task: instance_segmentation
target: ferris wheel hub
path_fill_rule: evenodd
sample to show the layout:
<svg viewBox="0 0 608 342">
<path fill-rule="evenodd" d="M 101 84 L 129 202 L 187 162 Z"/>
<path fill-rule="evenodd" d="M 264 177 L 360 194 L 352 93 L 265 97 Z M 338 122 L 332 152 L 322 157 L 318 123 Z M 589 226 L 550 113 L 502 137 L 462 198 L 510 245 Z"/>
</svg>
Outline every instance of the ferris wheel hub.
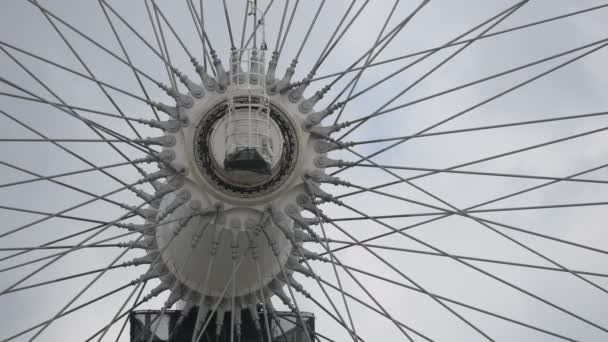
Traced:
<svg viewBox="0 0 608 342">
<path fill-rule="evenodd" d="M 302 196 L 308 196 L 309 171 L 324 172 L 316 160 L 326 157 L 326 150 L 318 147 L 323 138 L 310 132 L 300 106 L 303 100 L 294 102 L 289 96 L 289 92 L 266 92 L 267 77 L 262 53 L 231 51 L 231 66 L 225 75 L 219 75 L 214 90 L 204 84 L 198 87 L 207 89 L 203 97 L 190 97 L 192 105 L 177 107 L 176 117 L 183 117 L 185 123 L 177 129 L 166 130 L 163 155 L 171 157 L 170 165 L 184 169 L 181 174 L 169 179 L 169 183 L 177 183 L 180 191 L 172 191 L 163 197 L 158 210 L 165 213 L 167 223 L 155 231 L 153 238 L 157 249 L 148 253 L 159 253 L 168 275 L 163 279 L 171 289 L 188 289 L 182 299 L 190 305 L 211 306 L 219 302 L 222 309 L 231 311 L 230 303 L 237 302 L 242 307 L 260 302 L 275 295 L 288 304 L 289 299 L 281 288 L 286 284 L 297 284 L 291 275 L 295 272 L 310 274 L 298 261 L 305 253 L 302 244 L 307 241 L 315 241 L 301 226 L 307 222 L 300 213 L 306 206 L 300 205 Z M 190 201 L 198 203 L 198 210 L 189 206 L 176 206 L 181 191 L 187 191 Z"/>
</svg>

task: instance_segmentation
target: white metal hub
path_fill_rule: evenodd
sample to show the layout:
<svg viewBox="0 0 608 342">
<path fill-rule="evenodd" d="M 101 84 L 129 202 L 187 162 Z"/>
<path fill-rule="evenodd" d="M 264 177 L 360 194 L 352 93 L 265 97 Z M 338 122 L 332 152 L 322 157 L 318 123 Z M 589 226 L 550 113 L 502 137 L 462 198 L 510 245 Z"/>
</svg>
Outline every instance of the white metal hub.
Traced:
<svg viewBox="0 0 608 342">
<path fill-rule="evenodd" d="M 302 231 L 285 212 L 298 201 L 297 197 L 306 194 L 304 180 L 307 172 L 317 169 L 314 163 L 315 158 L 326 154 L 316 152 L 314 146 L 320 140 L 304 129 L 306 116 L 298 109 L 298 103 L 291 102 L 286 94 L 256 96 L 248 82 L 236 82 L 225 91 L 208 90 L 203 98 L 195 99 L 189 108 L 180 108 L 184 124 L 179 130 L 165 135 L 176 142 L 164 148 L 164 153 L 174 156 L 170 164 L 183 172 L 169 181 L 178 183 L 178 190 L 163 197 L 157 212 L 170 212 L 164 220 L 170 223 L 156 229 L 154 237 L 157 248 L 148 253 L 161 253 L 161 258 L 170 275 L 159 278 L 175 291 L 185 291 L 188 295 L 181 297 L 187 305 L 211 307 L 219 303 L 221 310 L 231 310 L 233 304 L 242 309 L 275 295 L 288 302 L 282 289 L 286 281 L 295 281 L 291 276 L 301 255 L 303 239 L 294 240 L 294 236 L 302 236 Z M 247 141 L 268 164 L 270 172 L 227 169 L 226 163 L 230 150 L 239 152 L 245 150 L 243 141 Z M 267 111 L 267 120 L 258 111 L 246 113 L 243 108 L 257 107 L 262 101 Z M 180 195 L 189 196 L 188 204 L 172 209 Z M 251 118 L 252 135 L 237 126 Z M 187 218 L 193 211 L 199 215 Z M 241 73 L 240 77 L 252 78 Z M 263 75 L 257 75 L 264 82 Z"/>
</svg>

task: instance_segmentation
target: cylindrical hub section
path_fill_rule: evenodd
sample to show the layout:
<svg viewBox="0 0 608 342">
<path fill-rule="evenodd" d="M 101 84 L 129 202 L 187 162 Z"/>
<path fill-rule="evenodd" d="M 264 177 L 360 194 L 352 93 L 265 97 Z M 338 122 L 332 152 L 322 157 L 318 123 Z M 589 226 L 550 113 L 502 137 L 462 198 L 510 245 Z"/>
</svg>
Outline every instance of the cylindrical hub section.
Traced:
<svg viewBox="0 0 608 342">
<path fill-rule="evenodd" d="M 245 49 L 243 50 L 233 50 L 231 57 L 231 74 L 229 80 L 227 117 L 224 123 L 225 137 L 225 154 L 223 166 L 227 172 L 236 172 L 241 177 L 260 175 L 270 175 L 280 142 L 276 141 L 276 135 L 271 134 L 272 127 L 270 115 L 270 101 L 266 93 L 266 86 L 264 68 L 264 52 L 256 49 Z M 236 100 L 235 94 L 239 94 L 240 101 Z M 243 97 L 247 97 L 247 101 L 242 101 Z"/>
</svg>

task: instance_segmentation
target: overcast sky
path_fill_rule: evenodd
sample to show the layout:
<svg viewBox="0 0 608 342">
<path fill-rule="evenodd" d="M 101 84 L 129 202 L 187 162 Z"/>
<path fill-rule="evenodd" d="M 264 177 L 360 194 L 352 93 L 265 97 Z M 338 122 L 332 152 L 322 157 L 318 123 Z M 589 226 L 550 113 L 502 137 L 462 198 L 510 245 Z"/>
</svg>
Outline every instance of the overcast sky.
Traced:
<svg viewBox="0 0 608 342">
<path fill-rule="evenodd" d="M 395 272 L 363 248 L 355 247 L 336 253 L 343 263 L 411 286 L 405 275 L 426 290 L 578 340 L 606 341 L 608 332 L 549 306 L 449 258 L 378 249 L 373 250 L 403 274 Z M 525 64 L 607 38 L 608 8 L 477 41 L 386 107 L 400 105 Z M 608 53 L 604 48 L 431 130 L 435 132 L 605 111 L 608 107 Z M 587 118 L 413 139 L 373 159 L 377 164 L 442 169 L 521 148 L 608 126 L 605 115 Z M 94 83 L 6 48 L 8 43 L 80 72 L 86 72 L 44 16 L 27 0 L 5 0 L 0 15 L 0 40 L 7 51 L 68 104 L 116 113 L 116 109 Z M 354 141 L 411 135 L 578 56 L 588 48 L 502 77 L 409 106 L 370 120 L 344 139 Z M 443 45 L 517 3 L 511 0 L 431 0 L 377 58 L 383 60 Z M 583 276 L 597 287 L 568 273 L 478 262 L 470 263 L 602 327 L 608 327 L 608 279 L 600 276 Z M 608 148 L 606 132 L 598 133 L 466 167 L 459 170 L 557 177 L 565 177 L 606 163 Z M 436 341 L 484 341 L 484 337 L 426 295 L 355 273 L 360 281 L 393 317 Z M 532 179 L 445 173 L 414 180 L 427 194 L 405 183 L 381 189 L 385 192 L 443 208 L 464 209 L 547 181 Z M 558 267 L 471 219 L 453 216 L 409 230 L 411 234 L 447 252 L 460 255 Z M 568 208 L 475 213 L 478 217 L 608 251 L 607 216 L 603 205 Z M 94 277 L 90 276 L 0 296 L 0 340 L 53 316 Z M 395 1 L 372 0 L 316 73 L 320 76 L 345 69 L 373 44 Z M 0 110 L 52 138 L 98 138 L 86 125 L 51 106 L 0 96 Z M 90 167 L 50 143 L 0 143 L 0 161 L 44 176 Z M 0 188 L 0 206 L 55 213 L 92 197 L 49 182 L 37 182 L 24 185 Z M 458 47 L 438 52 L 348 103 L 340 120 L 352 120 L 372 113 L 452 54 Z M 55 322 L 37 340 L 41 341 L 82 341 L 106 324 L 129 294 L 128 289 Z M 97 1 L 43 0 L 38 2 L 115 54 L 124 56 Z M 563 182 L 491 204 L 482 209 L 599 202 L 606 201 L 605 183 Z M 608 274 L 607 255 L 492 225 L 496 229 L 567 268 Z M 99 80 L 141 96 L 141 89 L 129 68 L 59 23 L 58 27 Z M 294 81 L 307 75 L 351 1 L 329 0 L 324 7 L 299 60 Z M 99 268 L 109 264 L 121 251 L 113 247 L 74 252 L 27 280 L 24 285 Z M 606 3 L 588 0 L 532 0 L 490 31 L 497 31 Z M 96 225 L 57 217 L 0 239 L 0 247 L 36 246 Z M 497 341 L 554 341 L 554 337 L 451 304 L 447 305 Z M 366 341 L 398 341 L 406 339 L 389 320 L 351 301 L 350 306 L 357 331 Z M 371 216 L 434 212 L 429 208 L 376 194 L 369 193 L 343 198 L 346 203 Z M 115 17 L 110 16 L 135 66 L 150 76 L 169 84 L 161 61 Z M 156 1 L 192 54 L 201 56 L 202 48 L 185 1 Z M 320 0 L 301 0 L 276 73 L 280 77 L 296 53 Z M 208 35 L 225 64 L 230 45 L 220 0 L 205 1 Z M 0 55 L 0 77 L 52 102 L 56 99 L 2 51 Z M 154 44 L 154 36 L 143 1 L 109 1 L 110 5 L 147 40 Z M 108 271 L 77 303 L 82 303 L 137 278 L 146 268 L 132 268 Z M 12 270 L 4 269 L 57 251 L 34 252 L 0 262 L 0 292 L 40 266 L 41 262 Z M 122 185 L 98 171 L 60 179 L 73 186 L 101 196 Z M 124 161 L 112 148 L 100 143 L 67 143 L 66 147 L 99 166 Z M 299 296 L 299 308 L 316 314 L 318 331 L 337 341 L 347 340 L 349 335 L 311 301 Z M 397 179 L 378 168 L 356 167 L 338 176 L 365 188 Z M 125 213 L 112 204 L 97 201 L 67 214 L 108 222 Z M 361 90 L 419 58 L 414 57 L 366 70 L 357 87 Z M 142 102 L 112 90 L 108 91 L 126 116 L 152 118 L 151 110 Z M 368 220 L 337 222 L 359 240 L 389 231 L 386 227 Z M 165 27 L 172 63 L 194 80 L 198 80 L 185 52 Z M 0 138 L 36 138 L 40 137 L 5 115 L 0 115 Z M 275 1 L 266 18 L 266 36 L 269 48 L 273 50 L 285 0 Z M 3 209 L 0 232 L 6 232 L 44 216 Z M 432 251 L 404 236 L 393 235 L 372 242 L 379 245 Z M 239 41 L 245 1 L 228 1 L 235 39 Z M 123 121 L 82 112 L 81 114 L 132 138 L 134 134 Z M 346 291 L 374 307 L 374 303 L 344 271 L 339 274 Z M 392 28 L 418 6 L 420 1 L 401 1 L 387 27 Z M 29 179 L 33 175 L 0 165 L 0 183 Z M 110 173 L 129 184 L 139 177 L 129 166 L 110 169 Z M 421 216 L 382 220 L 398 229 L 430 218 Z M 346 208 L 327 205 L 321 208 L 332 218 L 360 216 Z M 297 278 L 326 307 L 331 308 L 314 280 Z M 317 107 L 326 106 L 351 79 L 351 75 L 336 84 Z M 314 262 L 316 272 L 335 285 L 336 278 L 330 265 Z M 148 81 L 143 81 L 153 100 L 171 103 L 169 98 Z M 354 151 L 367 156 L 390 143 L 358 145 Z M 135 205 L 140 202 L 131 194 L 122 191 L 110 198 Z M 608 180 L 608 172 L 605 168 L 580 176 L 585 179 Z M 323 225 L 329 235 L 338 240 L 350 240 L 335 227 Z M 2 82 L 0 92 L 30 96 Z M 358 158 L 346 150 L 331 156 L 354 161 Z M 143 308 L 160 309 L 164 297 L 148 302 Z M 114 236 L 123 232 L 113 227 L 93 240 Z M 355 189 L 326 186 L 326 190 L 338 195 Z M 311 84 L 306 96 L 326 85 L 326 80 Z M 394 170 L 402 178 L 417 175 L 420 171 Z M 132 159 L 143 156 L 131 147 L 122 148 Z M 140 127 L 143 136 L 159 136 L 159 131 Z M 339 293 L 329 290 L 345 315 Z M 84 237 L 76 237 L 60 244 L 76 244 Z M 114 341 L 118 324 L 107 337 Z M 142 253 L 129 252 L 124 261 Z M 263 9 L 267 0 L 258 0 Z M 366 2 L 358 0 L 355 9 Z M 1 257 L 14 253 L 3 251 Z"/>
</svg>

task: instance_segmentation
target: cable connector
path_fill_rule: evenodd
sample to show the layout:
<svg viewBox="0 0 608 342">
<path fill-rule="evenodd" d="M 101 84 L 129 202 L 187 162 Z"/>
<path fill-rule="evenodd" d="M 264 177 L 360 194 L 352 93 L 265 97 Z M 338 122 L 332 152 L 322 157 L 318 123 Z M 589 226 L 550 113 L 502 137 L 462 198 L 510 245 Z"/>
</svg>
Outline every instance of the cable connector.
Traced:
<svg viewBox="0 0 608 342">
<path fill-rule="evenodd" d="M 339 102 L 320 111 L 315 112 L 307 115 L 304 125 L 305 129 L 309 129 L 319 124 L 327 117 L 335 112 L 335 110 L 343 106 L 344 104 L 343 102 Z"/>
<path fill-rule="evenodd" d="M 301 100 L 306 89 L 310 83 L 310 81 L 314 75 L 313 76 L 312 70 L 306 77 L 305 79 L 297 83 L 300 83 L 295 87 L 289 87 L 292 88 L 289 92 L 288 98 L 292 103 L 296 103 L 300 101 Z"/>
<path fill-rule="evenodd" d="M 333 167 L 340 167 L 349 166 L 353 163 L 337 159 L 333 159 L 323 156 L 318 156 L 314 158 L 313 162 L 315 166 L 321 169 Z"/>
<path fill-rule="evenodd" d="M 211 49 L 210 52 L 212 58 L 212 62 L 216 71 L 218 81 L 216 89 L 220 93 L 224 92 L 227 88 L 228 84 L 228 75 L 223 67 L 220 59 L 219 59 L 215 50 Z"/>
<path fill-rule="evenodd" d="M 199 99 L 204 97 L 205 93 L 204 89 L 190 80 L 188 77 L 180 72 L 176 68 L 172 67 L 172 71 L 177 75 L 180 80 L 180 81 L 188 90 L 193 97 Z"/>
<path fill-rule="evenodd" d="M 332 134 L 339 131 L 352 123 L 348 121 L 344 122 L 339 124 L 335 124 L 328 126 L 316 126 L 310 127 L 305 123 L 303 126 L 304 130 L 305 130 L 318 137 L 326 139 Z"/>
<path fill-rule="evenodd" d="M 164 167 L 153 173 L 149 174 L 144 177 L 139 181 L 137 182 L 140 184 L 157 180 L 163 178 L 165 178 L 173 176 L 180 173 L 170 168 L 168 168 Z"/>
<path fill-rule="evenodd" d="M 315 152 L 323 154 L 336 150 L 338 150 L 343 149 L 343 148 L 348 146 L 352 146 L 352 143 L 345 143 L 339 144 L 334 142 L 322 140 L 318 140 L 320 141 L 315 142 L 313 146 Z"/>
<path fill-rule="evenodd" d="M 289 83 L 292 77 L 295 72 L 295 68 L 298 62 L 297 59 L 293 59 L 290 65 L 287 69 L 282 79 L 267 90 L 269 95 L 273 95 L 279 93 L 285 93 L 289 88 Z"/>
<path fill-rule="evenodd" d="M 142 235 L 153 236 L 154 234 L 154 230 L 155 226 L 152 224 L 143 224 L 123 223 L 115 223 L 114 225 L 117 227 L 121 228 L 126 229 L 131 232 L 141 233 Z"/>
<path fill-rule="evenodd" d="M 332 176 L 328 175 L 321 170 L 311 170 L 313 171 L 308 171 L 305 176 L 305 178 L 308 178 L 318 183 L 326 183 L 334 185 L 338 185 L 349 186 L 352 184 L 337 177 Z"/>
<path fill-rule="evenodd" d="M 165 195 L 169 193 L 177 190 L 184 186 L 185 182 L 185 178 L 181 175 L 174 175 L 176 176 L 170 178 L 167 183 L 163 185 L 156 191 L 155 196 L 159 198 L 161 198 L 165 196 Z"/>
<path fill-rule="evenodd" d="M 275 76 L 276 72 L 276 68 L 278 64 L 279 52 L 275 50 L 272 54 L 271 59 L 269 63 L 268 69 L 266 73 L 266 84 L 267 88 L 271 88 L 277 81 Z"/>
<path fill-rule="evenodd" d="M 171 120 L 162 121 L 158 120 L 142 120 L 142 122 L 150 127 L 160 129 L 166 132 L 174 133 L 179 131 L 183 126 L 183 122 L 176 120 L 171 119 Z"/>
<path fill-rule="evenodd" d="M 217 88 L 217 83 L 215 79 L 206 72 L 205 70 L 194 57 L 193 58 L 192 56 L 191 61 L 196 71 L 199 75 L 202 81 L 205 88 L 209 91 L 213 91 Z"/>
<path fill-rule="evenodd" d="M 159 83 L 158 81 L 157 86 L 163 90 L 170 96 L 175 99 L 176 105 L 177 107 L 190 108 L 192 108 L 194 104 L 194 101 L 190 96 L 179 93 L 176 89 L 167 87 L 167 86 L 160 82 Z"/>
<path fill-rule="evenodd" d="M 330 85 L 326 85 L 326 86 L 319 90 L 311 97 L 301 102 L 298 106 L 299 111 L 303 114 L 305 114 L 309 112 L 313 109 L 317 102 L 321 100 L 324 96 L 330 89 Z"/>
<path fill-rule="evenodd" d="M 176 210 L 178 208 L 189 201 L 192 196 L 189 190 L 184 189 L 180 191 L 172 201 L 164 208 L 158 212 L 157 216 L 157 221 L 161 221 Z"/>
<path fill-rule="evenodd" d="M 330 201 L 339 205 L 343 204 L 342 203 L 342 202 L 334 198 L 334 196 L 322 190 L 318 184 L 310 179 L 308 179 L 304 181 L 307 191 L 309 195 L 315 198 L 320 198 L 326 201 Z M 311 200 L 311 203 L 314 207 L 314 205 Z"/>
<path fill-rule="evenodd" d="M 137 142 L 150 145 L 156 145 L 164 147 L 171 147 L 175 146 L 176 142 L 176 138 L 172 135 L 164 135 L 162 136 L 153 138 L 149 137 L 142 139 L 138 139 Z"/>
</svg>

